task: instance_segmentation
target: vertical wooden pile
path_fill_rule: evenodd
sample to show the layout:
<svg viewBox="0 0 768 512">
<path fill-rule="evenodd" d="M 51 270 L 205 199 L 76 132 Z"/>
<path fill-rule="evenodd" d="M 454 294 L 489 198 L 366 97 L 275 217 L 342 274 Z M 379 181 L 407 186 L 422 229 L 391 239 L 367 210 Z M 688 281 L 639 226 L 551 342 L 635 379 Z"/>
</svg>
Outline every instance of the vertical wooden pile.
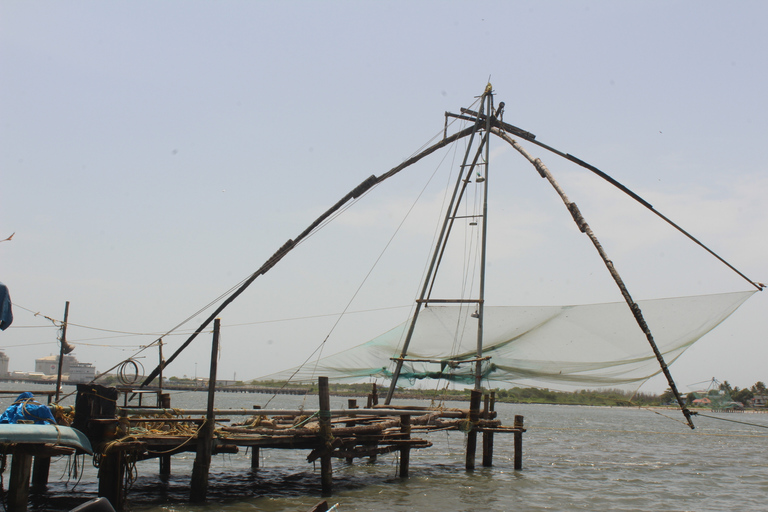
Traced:
<svg viewBox="0 0 768 512">
<path fill-rule="evenodd" d="M 330 496 L 332 493 L 332 481 L 331 446 L 332 441 L 329 385 L 328 377 L 321 376 L 318 380 L 319 404 L 319 435 L 321 447 L 321 487 L 322 496 Z"/>
<path fill-rule="evenodd" d="M 205 501 L 207 495 L 209 471 L 213 447 L 213 438 L 215 426 L 215 416 L 214 409 L 219 343 L 220 319 L 216 318 L 214 322 L 214 329 L 211 354 L 206 421 L 200 428 L 197 435 L 198 444 L 196 456 L 193 466 L 193 471 L 191 480 L 190 501 L 199 503 Z"/>
<path fill-rule="evenodd" d="M 475 469 L 475 465 L 477 438 L 477 427 L 476 427 L 479 417 L 479 409 L 482 392 L 478 390 L 472 390 L 470 398 L 469 430 L 467 434 L 466 461 L 465 467 L 467 471 L 472 471 Z"/>
</svg>

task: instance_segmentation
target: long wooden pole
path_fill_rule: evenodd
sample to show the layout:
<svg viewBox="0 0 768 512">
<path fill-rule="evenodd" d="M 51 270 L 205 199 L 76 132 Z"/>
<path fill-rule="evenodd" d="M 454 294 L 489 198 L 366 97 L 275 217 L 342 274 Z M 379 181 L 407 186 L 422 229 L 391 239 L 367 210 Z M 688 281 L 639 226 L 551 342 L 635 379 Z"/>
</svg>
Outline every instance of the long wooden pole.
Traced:
<svg viewBox="0 0 768 512">
<path fill-rule="evenodd" d="M 294 239 L 290 239 L 276 252 L 255 272 L 248 278 L 207 318 L 171 356 L 152 371 L 142 383 L 141 387 L 147 386 L 157 377 L 161 370 L 172 362 L 224 309 L 249 287 L 255 279 L 264 274 L 273 267 L 305 238 L 311 234 L 314 230 L 350 200 L 358 198 L 374 186 L 395 175 L 404 169 L 441 148 L 474 133 L 476 127 L 472 126 L 445 138 L 398 165 L 379 177 L 372 175 L 343 197 L 319 217 Z"/>
<path fill-rule="evenodd" d="M 481 259 L 480 266 L 479 301 L 477 309 L 478 314 L 477 343 L 475 373 L 475 380 L 474 389 L 480 392 L 482 385 L 483 330 L 484 322 L 484 302 L 485 292 L 487 235 L 488 204 L 489 164 L 490 158 L 489 154 L 490 138 L 489 136 L 491 125 L 490 123 L 493 111 L 493 96 L 490 90 L 487 89 L 486 97 L 487 103 L 486 109 L 489 115 L 486 118 L 485 159 L 483 198 L 482 225 Z"/>
<path fill-rule="evenodd" d="M 611 260 L 577 207 L 575 203 L 570 200 L 548 169 L 539 158 L 535 159 L 520 145 L 506 134 L 493 129 L 495 133 L 510 144 L 522 155 L 534 165 L 541 177 L 547 179 L 568 209 L 579 229 L 589 237 L 619 289 L 634 317 L 650 345 L 684 416 L 690 428 L 695 429 L 692 419 L 693 413 L 688 409 L 682 396 L 679 392 L 666 363 L 645 320 L 639 305 L 633 300 L 626 286 Z"/>
<path fill-rule="evenodd" d="M 64 350 L 66 343 L 66 336 L 69 307 L 69 301 L 66 301 L 60 343 L 60 352 L 59 356 L 57 377 L 55 401 L 58 404 L 60 394 L 62 377 Z"/>
<path fill-rule="evenodd" d="M 207 495 L 209 471 L 212 453 L 215 416 L 215 394 L 219 345 L 220 319 L 216 318 L 214 324 L 214 329 L 211 352 L 211 358 L 208 388 L 208 399 L 205 423 L 201 426 L 198 432 L 198 444 L 196 457 L 193 466 L 190 494 L 190 501 L 198 503 L 205 501 Z"/>
</svg>

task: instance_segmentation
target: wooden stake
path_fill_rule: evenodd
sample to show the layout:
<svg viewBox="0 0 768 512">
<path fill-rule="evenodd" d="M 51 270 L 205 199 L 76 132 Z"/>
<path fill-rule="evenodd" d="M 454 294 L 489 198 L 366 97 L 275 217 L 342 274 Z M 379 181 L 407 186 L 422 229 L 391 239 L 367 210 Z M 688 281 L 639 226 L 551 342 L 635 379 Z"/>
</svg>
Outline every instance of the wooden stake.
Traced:
<svg viewBox="0 0 768 512">
<path fill-rule="evenodd" d="M 377 384 L 374 382 L 372 385 L 372 391 L 367 397 L 367 404 L 366 408 L 369 409 L 373 408 L 373 406 L 378 404 L 378 399 Z M 369 458 L 369 463 L 375 463 L 377 459 L 377 456 L 374 452 Z M 378 445 L 374 442 L 372 445 L 375 447 Z"/>
<path fill-rule="evenodd" d="M 159 474 L 162 480 L 167 480 L 171 473 L 171 455 L 162 455 L 158 457 L 159 461 Z"/>
<path fill-rule="evenodd" d="M 471 390 L 470 407 L 470 414 L 469 419 L 471 426 L 467 436 L 466 469 L 468 471 L 473 471 L 475 468 L 475 464 L 477 437 L 477 431 L 475 427 L 478 420 L 481 395 L 481 391 L 475 390 Z"/>
<path fill-rule="evenodd" d="M 330 418 L 331 420 L 329 386 L 328 377 L 321 377 L 318 380 L 319 404 L 319 434 L 322 452 L 321 459 L 321 491 L 323 498 L 332 495 L 332 475 L 331 452 L 330 441 L 332 436 Z"/>
<path fill-rule="evenodd" d="M 521 415 L 515 415 L 513 427 L 521 430 L 518 432 L 514 432 L 514 469 L 518 470 L 522 469 L 522 437 L 524 425 L 524 417 Z"/>
<path fill-rule="evenodd" d="M 165 479 L 170 476 L 171 472 L 171 455 L 167 454 L 168 455 L 161 455 L 159 458 L 159 473 L 161 478 Z M 158 396 L 161 408 L 170 409 L 171 407 L 171 394 L 159 392 Z M 162 382 L 162 376 L 161 379 Z"/>
<path fill-rule="evenodd" d="M 358 408 L 356 399 L 348 399 L 348 408 L 350 411 Z M 355 420 L 350 422 L 345 423 L 345 427 L 354 427 L 356 424 Z M 345 461 L 349 464 L 353 464 L 354 458 L 352 457 L 347 457 Z M 350 412 L 349 416 L 354 418 L 355 414 Z"/>
<path fill-rule="evenodd" d="M 198 442 L 196 458 L 193 467 L 190 494 L 190 501 L 198 503 L 206 501 L 210 463 L 212 454 L 215 414 L 214 410 L 218 355 L 219 347 L 220 319 L 216 318 L 214 322 L 214 329 L 211 353 L 211 359 L 208 392 L 208 399 L 206 421 L 200 428 L 198 432 Z"/>
<path fill-rule="evenodd" d="M 116 449 L 112 449 L 102 455 L 99 466 L 98 477 L 99 484 L 98 495 L 107 499 L 112 505 L 116 511 L 121 512 L 125 507 L 124 476 L 125 466 L 123 463 L 125 455 L 123 451 Z"/>
<path fill-rule="evenodd" d="M 258 469 L 260 464 L 260 448 L 257 446 L 251 446 L 252 453 L 251 464 L 251 469 L 254 470 Z M 254 405 L 252 409 L 257 410 L 262 407 L 258 405 Z"/>
<path fill-rule="evenodd" d="M 483 456 L 482 465 L 485 467 L 491 467 L 493 463 L 494 436 L 493 432 L 483 432 Z M 484 395 L 484 419 L 490 419 L 491 414 L 490 413 L 494 411 L 495 405 L 495 392 L 491 390 L 490 395 Z"/>
<path fill-rule="evenodd" d="M 400 465 L 399 476 L 402 478 L 407 478 L 409 474 L 410 447 L 406 444 L 400 450 Z M 411 423 L 411 415 L 400 415 L 401 427 L 401 433 L 403 433 L 402 439 L 410 439 Z"/>
<path fill-rule="evenodd" d="M 21 453 L 17 451 L 12 456 L 11 472 L 10 479 L 8 483 L 7 508 L 8 512 L 23 512 L 27 510 L 27 504 L 29 491 L 31 467 L 32 467 L 32 455 L 28 453 Z"/>
<path fill-rule="evenodd" d="M 39 456 L 35 456 L 32 473 L 32 486 L 35 488 L 45 488 L 48 482 L 51 459 L 51 457 Z"/>
</svg>

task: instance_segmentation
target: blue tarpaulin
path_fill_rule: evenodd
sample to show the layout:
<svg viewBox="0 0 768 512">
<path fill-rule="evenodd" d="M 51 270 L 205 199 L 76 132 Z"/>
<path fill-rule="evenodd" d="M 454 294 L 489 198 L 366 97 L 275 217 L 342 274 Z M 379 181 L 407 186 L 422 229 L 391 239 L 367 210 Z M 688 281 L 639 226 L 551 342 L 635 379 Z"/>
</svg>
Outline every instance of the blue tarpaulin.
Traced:
<svg viewBox="0 0 768 512">
<path fill-rule="evenodd" d="M 6 409 L 0 417 L 0 424 L 15 424 L 22 420 L 31 421 L 37 424 L 55 424 L 56 422 L 48 406 L 35 401 L 32 392 L 25 392 L 20 394 L 14 403 Z"/>
</svg>

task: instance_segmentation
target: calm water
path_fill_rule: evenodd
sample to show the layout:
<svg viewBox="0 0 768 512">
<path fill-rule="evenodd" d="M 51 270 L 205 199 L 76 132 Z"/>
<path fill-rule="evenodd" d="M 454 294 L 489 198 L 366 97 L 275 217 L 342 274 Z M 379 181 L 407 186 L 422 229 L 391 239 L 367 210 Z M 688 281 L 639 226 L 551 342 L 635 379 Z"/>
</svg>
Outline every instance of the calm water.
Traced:
<svg viewBox="0 0 768 512">
<path fill-rule="evenodd" d="M 353 466 L 334 459 L 334 484 L 337 491 L 328 503 L 339 503 L 339 511 L 542 511 L 546 510 L 681 511 L 768 510 L 768 414 L 707 414 L 721 419 L 697 417 L 695 432 L 679 422 L 683 415 L 675 411 L 662 411 L 664 415 L 641 409 L 499 404 L 497 410 L 504 423 L 511 425 L 513 414 L 523 414 L 528 431 L 524 437 L 524 470 L 513 471 L 512 435 L 496 435 L 494 468 L 479 468 L 471 474 L 464 471 L 464 435 L 456 432 L 421 435 L 434 443 L 432 448 L 411 452 L 411 478 L 398 479 L 396 455 L 382 455 L 374 465 L 359 459 Z M 137 478 L 129 495 L 131 510 L 144 512 L 177 511 L 304 511 L 320 500 L 319 467 L 305 462 L 306 451 L 262 450 L 261 470 L 250 472 L 250 454 L 220 455 L 213 458 L 208 506 L 186 505 L 189 477 L 194 454 L 174 456 L 171 479 L 159 481 L 157 460 L 137 463 Z M 35 510 L 66 510 L 96 495 L 95 470 L 87 458 L 77 477 L 68 478 L 68 457 L 54 462 L 47 494 L 32 503 Z M 217 408 L 263 406 L 268 396 L 255 394 L 220 394 Z M 173 396 L 174 407 L 204 407 L 204 393 L 180 393 Z M 300 397 L 277 397 L 269 407 L 295 407 L 303 403 Z M 305 407 L 315 409 L 317 397 L 307 397 Z M 342 408 L 347 398 L 332 400 L 332 408 Z M 746 425 L 721 420 L 735 420 L 756 425 Z"/>
</svg>

